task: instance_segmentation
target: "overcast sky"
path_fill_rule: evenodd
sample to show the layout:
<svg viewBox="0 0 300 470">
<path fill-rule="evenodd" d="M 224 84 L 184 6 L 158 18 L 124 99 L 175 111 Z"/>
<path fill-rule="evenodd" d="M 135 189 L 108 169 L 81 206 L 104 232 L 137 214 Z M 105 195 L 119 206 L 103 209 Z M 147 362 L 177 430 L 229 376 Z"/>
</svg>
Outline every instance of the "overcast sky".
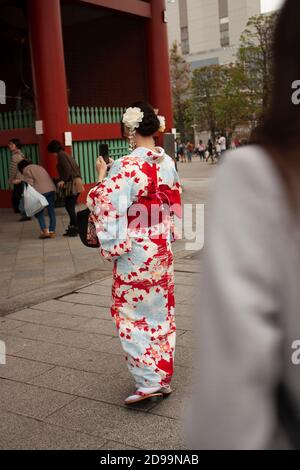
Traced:
<svg viewBox="0 0 300 470">
<path fill-rule="evenodd" d="M 262 13 L 274 10 L 280 7 L 284 2 L 284 0 L 261 0 L 261 7 Z"/>
</svg>

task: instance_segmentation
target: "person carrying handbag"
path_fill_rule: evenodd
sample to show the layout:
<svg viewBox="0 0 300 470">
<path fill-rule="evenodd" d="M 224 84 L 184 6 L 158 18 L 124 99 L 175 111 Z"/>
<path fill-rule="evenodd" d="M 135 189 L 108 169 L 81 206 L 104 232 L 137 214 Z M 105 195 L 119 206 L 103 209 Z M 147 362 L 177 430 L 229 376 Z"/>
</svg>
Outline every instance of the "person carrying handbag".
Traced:
<svg viewBox="0 0 300 470">
<path fill-rule="evenodd" d="M 55 199 L 55 186 L 47 171 L 42 166 L 34 164 L 24 159 L 18 163 L 18 170 L 22 176 L 24 188 L 24 209 L 26 214 L 31 216 L 35 215 L 39 224 L 41 232 L 39 236 L 40 239 L 52 238 L 56 238 L 55 228 L 56 230 Z M 44 207 L 48 207 L 49 223 L 49 228 L 47 228 L 45 218 Z M 28 211 L 29 208 L 30 214 Z"/>
<path fill-rule="evenodd" d="M 59 180 L 57 184 L 57 192 L 65 198 L 65 207 L 70 219 L 68 228 L 67 229 L 63 236 L 74 237 L 78 235 L 78 230 L 76 213 L 75 209 L 79 195 L 83 190 L 83 184 L 80 169 L 73 157 L 65 152 L 61 143 L 56 140 L 52 140 L 48 145 L 48 152 L 57 156 L 57 171 L 59 176 Z"/>
<path fill-rule="evenodd" d="M 23 191 L 22 176 L 18 170 L 18 164 L 23 160 L 27 160 L 27 159 L 22 152 L 22 145 L 21 141 L 17 138 L 13 138 L 8 142 L 8 147 L 11 153 L 11 156 L 9 170 L 9 184 L 13 186 L 12 197 L 12 205 L 15 213 L 21 213 L 21 217 L 18 222 L 22 222 L 31 220 L 31 217 L 28 217 L 22 209 L 23 207 L 22 197 Z"/>
</svg>

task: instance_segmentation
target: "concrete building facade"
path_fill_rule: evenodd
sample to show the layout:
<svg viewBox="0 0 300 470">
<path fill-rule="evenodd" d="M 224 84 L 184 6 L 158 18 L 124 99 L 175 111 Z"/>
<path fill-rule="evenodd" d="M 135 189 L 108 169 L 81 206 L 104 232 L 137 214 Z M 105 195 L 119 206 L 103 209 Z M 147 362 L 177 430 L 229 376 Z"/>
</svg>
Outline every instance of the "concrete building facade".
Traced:
<svg viewBox="0 0 300 470">
<path fill-rule="evenodd" d="M 180 44 L 181 50 L 185 58 L 191 65 L 192 69 L 203 66 L 213 64 L 221 64 L 233 62 L 238 49 L 240 36 L 246 26 L 248 20 L 252 15 L 260 14 L 261 10 L 261 4 L 260 0 L 167 0 L 167 7 L 169 44 L 171 46 L 175 40 Z"/>
</svg>

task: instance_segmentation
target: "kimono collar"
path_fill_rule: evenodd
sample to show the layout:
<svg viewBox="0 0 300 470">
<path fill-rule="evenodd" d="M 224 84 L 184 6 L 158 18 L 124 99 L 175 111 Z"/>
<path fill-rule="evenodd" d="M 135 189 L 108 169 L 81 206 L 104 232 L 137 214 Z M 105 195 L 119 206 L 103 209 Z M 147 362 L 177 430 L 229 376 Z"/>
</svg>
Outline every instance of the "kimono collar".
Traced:
<svg viewBox="0 0 300 470">
<path fill-rule="evenodd" d="M 160 147 L 156 147 L 154 152 L 151 150 L 145 147 L 137 147 L 132 153 L 132 155 L 140 157 L 151 163 L 155 163 L 163 160 L 165 153 L 164 149 Z"/>
</svg>

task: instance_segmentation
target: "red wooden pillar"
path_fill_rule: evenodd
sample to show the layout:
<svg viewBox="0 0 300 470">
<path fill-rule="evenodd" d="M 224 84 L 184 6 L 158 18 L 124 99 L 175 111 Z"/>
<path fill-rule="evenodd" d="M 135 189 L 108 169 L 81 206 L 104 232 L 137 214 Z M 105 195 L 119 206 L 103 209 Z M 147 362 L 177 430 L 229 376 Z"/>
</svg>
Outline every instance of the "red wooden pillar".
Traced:
<svg viewBox="0 0 300 470">
<path fill-rule="evenodd" d="M 39 136 L 39 141 L 41 158 L 41 162 L 51 175 L 55 177 L 56 171 L 56 161 L 55 157 L 47 153 L 47 144 L 53 139 L 64 142 L 64 137 L 63 133 L 68 130 L 69 125 L 68 118 L 68 105 L 63 43 L 60 4 L 60 0 L 27 0 L 27 7 L 31 54 L 36 106 L 37 119 L 43 121 L 43 135 Z"/>
<path fill-rule="evenodd" d="M 151 0 L 151 19 L 148 20 L 148 65 L 149 87 L 150 102 L 154 107 L 159 109 L 159 114 L 164 115 L 166 119 L 166 131 L 170 131 L 173 126 L 172 100 L 171 89 L 169 61 L 169 55 L 167 29 L 167 24 L 164 20 L 166 7 L 165 0 Z"/>
</svg>

